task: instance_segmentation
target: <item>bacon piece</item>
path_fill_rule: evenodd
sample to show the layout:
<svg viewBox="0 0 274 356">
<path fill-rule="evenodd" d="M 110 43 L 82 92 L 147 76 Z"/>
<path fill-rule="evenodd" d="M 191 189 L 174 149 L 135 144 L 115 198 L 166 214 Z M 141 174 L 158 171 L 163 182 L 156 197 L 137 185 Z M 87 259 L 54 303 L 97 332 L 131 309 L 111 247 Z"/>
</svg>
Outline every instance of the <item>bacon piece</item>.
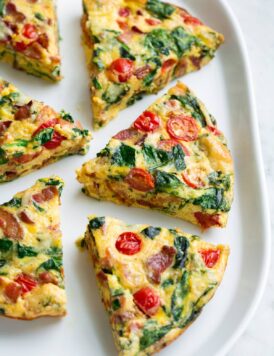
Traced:
<svg viewBox="0 0 274 356">
<path fill-rule="evenodd" d="M 18 240 L 22 239 L 24 234 L 21 226 L 13 214 L 1 208 L 0 209 L 0 227 L 2 230 L 5 236 L 12 239 Z"/>
<path fill-rule="evenodd" d="M 30 109 L 32 105 L 32 101 L 30 101 L 30 102 L 22 106 L 18 107 L 17 111 L 16 112 L 14 118 L 16 120 L 21 120 L 26 119 L 30 117 L 31 113 Z"/>
<path fill-rule="evenodd" d="M 12 2 L 8 2 L 6 6 L 6 11 L 7 15 L 9 15 L 13 18 L 14 22 L 19 23 L 24 21 L 26 17 L 25 16 L 24 14 L 18 11 L 17 10 L 16 6 Z"/>
<path fill-rule="evenodd" d="M 113 137 L 113 138 L 123 141 L 133 137 L 137 135 L 138 135 L 138 131 L 137 130 L 133 128 L 128 128 L 130 129 L 126 129 L 121 131 L 114 136 Z"/>
<path fill-rule="evenodd" d="M 50 200 L 57 195 L 58 195 L 58 191 L 56 187 L 54 186 L 50 186 L 52 187 L 45 188 L 39 193 L 33 195 L 32 197 L 34 201 L 38 203 L 42 203 Z"/>
<path fill-rule="evenodd" d="M 40 34 L 37 40 L 37 41 L 43 48 L 48 49 L 49 45 L 49 39 L 47 34 L 45 33 L 41 34 Z"/>
<path fill-rule="evenodd" d="M 173 262 L 174 257 L 176 253 L 176 249 L 174 247 L 170 246 L 163 246 L 160 252 L 154 255 L 150 256 L 148 260 L 147 261 L 146 265 L 148 273 L 147 272 L 148 279 L 152 282 L 156 284 L 160 284 L 161 280 L 161 273 L 165 271 Z"/>
<path fill-rule="evenodd" d="M 58 281 L 57 278 L 51 273 L 46 271 L 39 274 L 39 281 L 44 284 L 51 283 L 57 285 L 58 285 Z"/>
<path fill-rule="evenodd" d="M 19 217 L 24 223 L 29 224 L 34 224 L 34 222 L 33 221 L 25 211 L 22 211 L 19 215 Z"/>
<path fill-rule="evenodd" d="M 10 126 L 12 122 L 13 121 L 5 121 L 1 122 L 0 120 L 0 135 L 4 133 Z"/>
<path fill-rule="evenodd" d="M 203 229 L 207 229 L 213 226 L 221 226 L 220 221 L 220 215 L 218 214 L 213 214 L 213 215 L 205 213 L 199 212 L 195 212 L 194 215 L 198 222 L 202 228 Z"/>
<path fill-rule="evenodd" d="M 12 161 L 17 163 L 20 164 L 27 163 L 38 157 L 42 152 L 42 149 L 41 151 L 28 154 L 24 154 L 20 156 L 16 157 L 13 158 Z"/>
<path fill-rule="evenodd" d="M 27 47 L 24 51 L 24 54 L 29 57 L 35 59 L 41 59 L 42 55 L 42 49 L 38 42 L 34 42 L 28 46 Z"/>
<path fill-rule="evenodd" d="M 119 41 L 120 41 L 128 45 L 131 41 L 133 36 L 133 32 L 129 30 L 127 31 L 125 31 L 117 37 Z"/>
<path fill-rule="evenodd" d="M 145 66 L 138 68 L 135 70 L 134 74 L 137 78 L 138 79 L 143 79 L 146 75 L 150 73 L 151 69 L 149 65 L 145 65 Z"/>
</svg>

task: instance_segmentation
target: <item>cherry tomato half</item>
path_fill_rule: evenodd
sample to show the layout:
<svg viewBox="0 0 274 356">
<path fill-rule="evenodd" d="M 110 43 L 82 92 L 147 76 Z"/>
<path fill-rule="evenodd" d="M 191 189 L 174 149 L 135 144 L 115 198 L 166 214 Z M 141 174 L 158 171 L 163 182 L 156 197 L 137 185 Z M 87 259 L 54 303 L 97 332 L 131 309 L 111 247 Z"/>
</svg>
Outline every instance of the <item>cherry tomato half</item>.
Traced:
<svg viewBox="0 0 274 356">
<path fill-rule="evenodd" d="M 119 16 L 124 17 L 128 17 L 130 14 L 130 9 L 128 8 L 120 8 L 119 12 Z"/>
<path fill-rule="evenodd" d="M 167 125 L 167 130 L 170 136 L 173 138 L 186 141 L 187 142 L 196 140 L 198 137 L 198 133 L 199 129 L 195 119 L 191 117 L 182 115 L 178 115 L 180 116 L 173 116 L 168 120 Z"/>
<path fill-rule="evenodd" d="M 15 279 L 15 282 L 18 283 L 21 287 L 21 294 L 24 294 L 30 291 L 35 287 L 37 286 L 37 283 L 32 277 L 22 273 Z"/>
<path fill-rule="evenodd" d="M 118 81 L 121 82 L 125 82 L 129 80 L 133 73 L 134 69 L 134 63 L 132 60 L 124 58 L 120 58 L 113 61 L 110 66 L 110 70 L 114 75 L 118 77 Z"/>
<path fill-rule="evenodd" d="M 208 268 L 212 268 L 215 266 L 219 259 L 220 255 L 220 250 L 216 249 L 210 249 L 206 250 L 203 250 L 199 251 L 203 259 L 205 264 Z"/>
<path fill-rule="evenodd" d="M 133 168 L 126 177 L 125 180 L 131 187 L 137 190 L 142 192 L 146 192 L 154 189 L 155 185 L 154 179 L 152 175 L 147 171 L 143 169 L 139 168 Z"/>
<path fill-rule="evenodd" d="M 146 314 L 149 316 L 152 316 L 156 314 L 160 305 L 160 299 L 159 297 L 153 289 L 149 287 L 145 287 L 139 290 L 133 295 L 134 301 L 139 308 Z"/>
<path fill-rule="evenodd" d="M 146 111 L 140 115 L 135 121 L 133 125 L 135 128 L 141 131 L 146 132 L 151 132 L 157 129 L 160 125 L 160 120 L 156 114 L 152 112 L 148 111 Z"/>
<path fill-rule="evenodd" d="M 118 251 L 123 254 L 128 255 L 133 255 L 137 253 L 141 250 L 142 242 L 141 238 L 136 234 L 132 232 L 127 232 L 120 234 L 116 241 L 115 246 Z"/>
<path fill-rule="evenodd" d="M 38 33 L 37 29 L 34 25 L 30 24 L 25 24 L 23 28 L 23 36 L 34 41 L 38 38 Z"/>
</svg>

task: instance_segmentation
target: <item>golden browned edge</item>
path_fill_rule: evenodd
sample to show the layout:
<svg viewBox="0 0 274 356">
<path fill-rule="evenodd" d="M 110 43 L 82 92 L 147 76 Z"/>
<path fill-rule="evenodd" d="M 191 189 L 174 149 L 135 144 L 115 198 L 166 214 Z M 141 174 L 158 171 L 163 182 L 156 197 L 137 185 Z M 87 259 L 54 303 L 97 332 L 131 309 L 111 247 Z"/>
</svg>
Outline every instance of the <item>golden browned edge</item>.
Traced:
<svg viewBox="0 0 274 356">
<path fill-rule="evenodd" d="M 6 318 L 14 320 L 31 321 L 37 319 L 44 318 L 42 317 L 50 318 L 63 317 L 67 315 L 67 311 L 63 312 L 65 313 L 53 315 L 47 314 L 43 315 L 39 315 L 35 317 L 30 318 L 26 318 L 14 317 L 9 315 L 1 314 L 0 317 Z"/>
</svg>

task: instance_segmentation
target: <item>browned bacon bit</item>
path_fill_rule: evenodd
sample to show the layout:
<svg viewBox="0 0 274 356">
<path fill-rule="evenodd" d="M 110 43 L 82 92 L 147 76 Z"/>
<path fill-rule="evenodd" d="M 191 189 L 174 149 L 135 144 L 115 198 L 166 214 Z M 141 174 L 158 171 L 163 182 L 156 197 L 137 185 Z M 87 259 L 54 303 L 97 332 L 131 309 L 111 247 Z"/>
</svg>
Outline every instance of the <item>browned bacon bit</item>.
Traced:
<svg viewBox="0 0 274 356">
<path fill-rule="evenodd" d="M 40 45 L 38 43 L 34 42 L 31 45 L 27 46 L 27 47 L 24 51 L 25 55 L 31 58 L 36 59 L 41 59 L 42 55 L 41 50 L 42 50 Z"/>
<path fill-rule="evenodd" d="M 20 156 L 16 157 L 13 157 L 12 161 L 20 164 L 27 163 L 33 160 L 39 156 L 42 152 L 44 150 L 40 150 L 39 152 L 30 153 L 28 154 L 24 154 Z"/>
<path fill-rule="evenodd" d="M 32 197 L 35 202 L 40 203 L 42 203 L 51 200 L 54 196 L 58 195 L 58 191 L 56 187 L 54 186 L 50 186 L 52 187 L 45 188 L 39 193 L 33 195 Z"/>
<path fill-rule="evenodd" d="M 8 284 L 5 289 L 4 292 L 6 296 L 7 297 L 14 303 L 15 303 L 21 294 L 21 287 L 18 283 L 12 282 Z"/>
<path fill-rule="evenodd" d="M 12 122 L 13 121 L 2 121 L 4 122 L 0 122 L 0 135 L 4 133 L 10 126 Z"/>
<path fill-rule="evenodd" d="M 213 214 L 213 215 L 205 213 L 199 212 L 195 212 L 194 215 L 198 222 L 202 228 L 203 229 L 207 229 L 213 226 L 220 226 L 220 215 L 218 214 Z"/>
<path fill-rule="evenodd" d="M 30 117 L 31 113 L 30 109 L 32 105 L 32 101 L 29 102 L 29 103 L 19 107 L 18 108 L 15 114 L 14 119 L 17 120 L 21 120 L 26 119 Z"/>
<path fill-rule="evenodd" d="M 9 238 L 18 240 L 22 239 L 24 234 L 21 226 L 13 214 L 5 210 L 0 208 L 0 229 L 2 229 L 4 236 L 8 237 Z"/>
<path fill-rule="evenodd" d="M 12 2 L 8 2 L 6 6 L 6 13 L 11 16 L 13 17 L 14 21 L 19 23 L 25 20 L 25 15 L 17 10 L 16 6 Z"/>
<path fill-rule="evenodd" d="M 37 40 L 37 41 L 43 48 L 48 49 L 49 45 L 49 39 L 47 34 L 45 33 L 41 34 L 40 34 Z"/>
<path fill-rule="evenodd" d="M 200 68 L 201 66 L 202 57 L 199 57 L 191 56 L 190 59 L 192 63 L 195 67 Z"/>
<path fill-rule="evenodd" d="M 145 66 L 138 68 L 135 70 L 134 75 L 139 79 L 143 79 L 146 75 L 150 73 L 151 69 L 149 65 L 145 65 Z"/>
<path fill-rule="evenodd" d="M 33 221 L 25 211 L 22 211 L 19 215 L 19 217 L 24 223 L 29 224 L 34 224 L 34 222 Z"/>
<path fill-rule="evenodd" d="M 56 285 L 58 284 L 58 280 L 57 279 L 52 273 L 46 271 L 39 274 L 39 281 L 44 284 L 51 283 Z"/>
<path fill-rule="evenodd" d="M 115 139 L 117 139 L 123 141 L 133 137 L 138 134 L 138 132 L 137 130 L 133 128 L 128 128 L 130 129 L 126 129 L 121 131 L 114 136 L 112 137 Z"/>
<path fill-rule="evenodd" d="M 137 33 L 142 34 L 145 33 L 136 26 L 132 26 L 132 31 L 136 32 Z"/>
<path fill-rule="evenodd" d="M 160 252 L 150 257 L 149 258 L 146 264 L 146 265 L 148 272 L 148 278 L 154 283 L 159 284 L 161 281 L 161 273 L 165 271 L 173 262 L 174 257 L 176 253 L 176 251 L 174 247 L 170 246 L 163 246 Z"/>
</svg>

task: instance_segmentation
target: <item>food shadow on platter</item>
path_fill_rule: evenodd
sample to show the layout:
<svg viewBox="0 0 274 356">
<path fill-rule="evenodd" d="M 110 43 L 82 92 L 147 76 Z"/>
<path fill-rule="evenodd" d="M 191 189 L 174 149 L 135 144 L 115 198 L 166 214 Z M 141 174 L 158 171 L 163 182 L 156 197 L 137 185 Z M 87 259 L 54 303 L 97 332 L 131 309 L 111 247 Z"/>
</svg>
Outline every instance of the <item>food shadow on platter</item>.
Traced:
<svg viewBox="0 0 274 356">
<path fill-rule="evenodd" d="M 75 272 L 77 276 L 77 282 L 81 291 L 81 295 L 82 303 L 86 306 L 86 311 L 85 316 L 90 319 L 91 329 L 93 325 L 96 334 L 96 338 L 102 346 L 105 355 L 112 356 L 116 355 L 114 342 L 112 337 L 111 330 L 107 315 L 102 304 L 98 287 L 96 283 L 95 274 L 93 266 L 87 251 L 81 251 L 77 250 L 76 253 L 74 262 Z"/>
</svg>

